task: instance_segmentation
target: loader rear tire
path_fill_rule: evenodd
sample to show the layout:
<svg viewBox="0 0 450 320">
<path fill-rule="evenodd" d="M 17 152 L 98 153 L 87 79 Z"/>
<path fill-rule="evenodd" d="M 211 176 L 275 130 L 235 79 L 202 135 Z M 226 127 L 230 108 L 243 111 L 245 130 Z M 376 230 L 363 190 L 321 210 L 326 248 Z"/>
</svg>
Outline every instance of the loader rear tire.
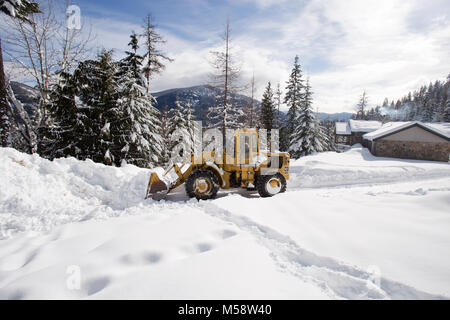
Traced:
<svg viewBox="0 0 450 320">
<path fill-rule="evenodd" d="M 206 200 L 215 198 L 220 187 L 219 180 L 215 173 L 210 170 L 198 169 L 189 175 L 186 181 L 185 186 L 187 195 L 192 198 L 196 198 L 199 200 Z"/>
<path fill-rule="evenodd" d="M 263 175 L 259 176 L 257 180 L 256 185 L 258 192 L 261 197 L 271 197 L 279 193 L 282 193 L 286 191 L 286 180 L 282 174 L 278 173 L 274 175 Z"/>
</svg>

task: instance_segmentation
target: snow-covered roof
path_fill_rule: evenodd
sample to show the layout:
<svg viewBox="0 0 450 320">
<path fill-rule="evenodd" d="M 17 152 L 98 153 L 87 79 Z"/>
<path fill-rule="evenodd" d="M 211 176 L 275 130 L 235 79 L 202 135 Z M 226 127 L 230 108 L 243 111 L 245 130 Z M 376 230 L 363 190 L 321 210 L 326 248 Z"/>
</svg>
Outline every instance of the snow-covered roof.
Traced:
<svg viewBox="0 0 450 320">
<path fill-rule="evenodd" d="M 450 122 L 441 122 L 439 123 L 424 123 L 428 126 L 436 129 L 443 133 L 447 134 L 446 135 L 450 136 Z"/>
<path fill-rule="evenodd" d="M 350 135 L 351 133 L 350 127 L 348 123 L 349 122 L 336 122 L 336 134 L 339 135 Z"/>
<path fill-rule="evenodd" d="M 380 121 L 374 121 L 358 120 L 354 120 L 350 119 L 349 122 L 351 132 L 371 132 L 381 128 L 382 124 Z"/>
<path fill-rule="evenodd" d="M 379 129 L 375 131 L 368 133 L 363 136 L 364 139 L 372 141 L 379 138 L 386 136 L 413 126 L 414 125 L 418 125 L 423 128 L 435 133 L 436 134 L 450 139 L 450 123 L 424 123 L 416 121 L 409 121 L 407 122 L 389 122 L 385 124 Z"/>
</svg>

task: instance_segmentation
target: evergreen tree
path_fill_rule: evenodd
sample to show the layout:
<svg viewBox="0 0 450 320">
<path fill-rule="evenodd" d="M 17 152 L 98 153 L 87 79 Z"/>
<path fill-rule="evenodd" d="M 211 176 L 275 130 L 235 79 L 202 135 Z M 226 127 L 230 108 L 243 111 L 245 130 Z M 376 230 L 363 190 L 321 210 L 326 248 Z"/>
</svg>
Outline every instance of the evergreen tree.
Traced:
<svg viewBox="0 0 450 320">
<path fill-rule="evenodd" d="M 449 78 L 446 82 L 438 81 L 431 83 L 427 86 L 422 86 L 417 90 L 412 93 L 410 92 L 395 103 L 393 102 L 389 105 L 386 100 L 381 107 L 375 108 L 375 116 L 377 116 L 383 121 L 416 121 L 431 122 L 448 121 L 448 108 L 447 110 L 449 91 Z"/>
<path fill-rule="evenodd" d="M 118 88 L 116 75 L 118 68 L 117 64 L 112 58 L 112 52 L 104 50 L 93 60 L 82 61 L 74 73 L 74 78 L 77 88 L 77 92 L 80 100 L 79 111 L 85 115 L 83 123 L 84 130 L 83 137 L 78 147 L 79 151 L 78 157 L 84 159 L 89 158 L 96 162 L 102 162 L 106 164 L 120 163 L 120 159 L 115 159 L 110 149 L 114 144 L 111 133 L 111 124 L 122 121 L 117 103 L 118 97 Z"/>
<path fill-rule="evenodd" d="M 322 126 L 323 138 L 323 150 L 326 151 L 336 151 L 335 141 L 334 137 L 335 133 L 335 124 L 329 119 L 324 122 L 324 126 Z"/>
<path fill-rule="evenodd" d="M 250 82 L 250 96 L 251 98 L 247 105 L 244 107 L 243 118 L 244 118 L 242 122 L 243 122 L 245 127 L 250 128 L 259 128 L 259 120 L 257 107 L 255 99 L 254 100 L 256 90 L 255 86 L 255 82 L 254 73 Z"/>
<path fill-rule="evenodd" d="M 442 99 L 441 103 L 439 121 L 446 122 L 450 122 L 450 73 L 447 78 L 447 80 L 443 87 Z"/>
<path fill-rule="evenodd" d="M 170 121 L 169 110 L 167 104 L 166 104 L 160 114 L 160 126 L 161 130 L 160 133 L 162 141 L 162 145 L 160 165 L 164 167 L 166 167 L 169 162 L 170 158 Z"/>
<path fill-rule="evenodd" d="M 24 21 L 28 21 L 28 15 L 34 13 L 39 13 L 39 8 L 38 4 L 34 1 L 24 0 L 0 0 L 0 11 L 5 14 L 14 18 Z"/>
<path fill-rule="evenodd" d="M 299 58 L 300 57 L 296 56 L 294 62 L 294 66 L 291 72 L 291 74 L 286 87 L 286 94 L 283 102 L 288 106 L 287 120 L 287 124 L 288 132 L 293 132 L 297 124 L 298 117 L 299 111 L 301 107 L 301 102 L 304 96 L 303 93 L 304 88 L 302 76 L 302 72 L 301 67 L 299 63 Z"/>
<path fill-rule="evenodd" d="M 121 75 L 117 81 L 119 97 L 117 101 L 117 107 L 116 114 L 117 120 L 111 123 L 111 134 L 112 144 L 110 152 L 115 160 L 115 164 L 119 164 L 124 160 L 129 163 L 142 167 L 152 167 L 157 165 L 161 161 L 162 143 L 159 115 L 159 111 L 153 106 L 156 102 L 155 98 L 148 94 L 145 86 L 145 82 L 141 74 L 143 57 L 137 55 L 138 45 L 137 35 L 133 33 L 129 45 L 132 50 L 126 52 L 127 56 L 121 62 L 118 74 Z"/>
<path fill-rule="evenodd" d="M 208 127 L 213 128 L 220 128 L 223 134 L 227 128 L 235 129 L 240 128 L 244 125 L 241 120 L 244 114 L 242 109 L 234 103 L 227 97 L 225 105 L 225 91 L 219 90 L 216 95 L 215 100 L 215 104 L 208 109 L 207 118 Z"/>
<path fill-rule="evenodd" d="M 126 57 L 119 62 L 120 67 L 117 76 L 120 77 L 124 76 L 127 72 L 131 72 L 131 76 L 135 79 L 138 85 L 145 87 L 146 83 L 144 78 L 142 68 L 143 70 L 143 56 L 139 55 L 137 52 L 139 48 L 139 43 L 137 34 L 134 31 L 130 36 L 130 41 L 127 45 L 131 47 L 131 51 L 125 51 Z"/>
<path fill-rule="evenodd" d="M 281 101 L 282 93 L 280 85 L 280 83 L 278 83 L 277 86 L 277 88 L 274 95 L 276 111 L 275 116 L 275 120 L 274 127 L 280 129 L 282 125 L 282 121 L 280 113 Z"/>
<path fill-rule="evenodd" d="M 11 119 L 12 115 L 10 114 L 8 98 L 7 97 L 6 82 L 3 65 L 2 49 L 1 44 L 1 38 L 0 41 L 0 147 L 10 147 L 12 142 L 11 139 Z"/>
<path fill-rule="evenodd" d="M 175 103 L 175 108 L 170 110 L 170 124 L 169 137 L 170 145 L 169 143 L 171 157 L 174 162 L 180 162 L 186 158 L 189 154 L 190 146 L 190 135 L 187 123 L 185 117 L 185 108 L 178 99 Z M 177 154 L 173 154 L 175 150 L 179 150 Z M 182 144 L 183 148 L 180 147 Z"/>
<path fill-rule="evenodd" d="M 288 106 L 287 121 L 285 127 L 281 130 L 280 135 L 280 150 L 287 150 L 292 143 L 291 139 L 293 135 L 295 128 L 298 127 L 298 117 L 303 97 L 303 92 L 304 88 L 302 76 L 302 72 L 301 67 L 299 63 L 299 58 L 300 57 L 296 56 L 294 62 L 294 66 L 291 72 L 290 78 L 287 82 L 286 91 L 284 102 Z"/>
<path fill-rule="evenodd" d="M 195 152 L 194 151 L 195 138 L 199 133 L 198 131 L 202 129 L 195 126 L 195 119 L 194 110 L 191 103 L 187 102 L 184 108 L 184 117 L 186 129 L 188 133 L 187 139 L 188 138 L 187 144 L 189 148 L 187 151 L 191 153 Z"/>
<path fill-rule="evenodd" d="M 74 77 L 66 72 L 59 73 L 59 80 L 54 84 L 50 96 L 48 109 L 51 115 L 49 123 L 40 129 L 40 133 L 41 139 L 38 147 L 40 155 L 51 159 L 59 157 L 73 156 L 79 159 L 86 159 L 87 153 L 83 153 L 81 147 L 84 143 L 85 135 L 85 124 L 89 115 L 85 112 L 87 109 L 76 96 L 78 91 L 74 81 Z"/>
<path fill-rule="evenodd" d="M 152 106 L 155 102 L 154 98 L 148 95 L 145 87 L 138 84 L 131 71 L 129 71 L 119 80 L 120 86 L 120 97 L 117 102 L 118 107 L 117 116 L 121 121 L 116 121 L 112 122 L 111 131 L 112 146 L 109 148 L 117 165 L 124 160 L 129 163 L 142 167 L 153 167 L 159 164 L 161 159 L 162 145 L 162 139 L 160 135 L 160 122 L 158 118 L 159 112 Z"/>
<path fill-rule="evenodd" d="M 276 110 L 275 111 L 274 95 L 271 87 L 271 83 L 269 81 L 268 84 L 264 93 L 263 92 L 263 97 L 261 103 L 261 122 L 262 128 L 263 128 L 269 131 L 274 128 L 275 124 Z"/>
<path fill-rule="evenodd" d="M 302 100 L 298 117 L 296 121 L 296 125 L 290 139 L 289 152 L 293 158 L 297 158 L 311 154 L 315 152 L 320 152 L 324 150 L 324 141 L 325 139 L 323 131 L 312 109 L 312 93 L 308 79 L 305 88 L 305 93 Z"/>
</svg>

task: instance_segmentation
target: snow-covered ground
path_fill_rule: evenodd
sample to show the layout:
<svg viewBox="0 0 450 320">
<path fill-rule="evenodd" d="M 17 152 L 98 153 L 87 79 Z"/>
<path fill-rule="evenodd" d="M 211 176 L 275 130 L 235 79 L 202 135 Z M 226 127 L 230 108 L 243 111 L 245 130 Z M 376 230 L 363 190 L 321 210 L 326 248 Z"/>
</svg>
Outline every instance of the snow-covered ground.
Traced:
<svg viewBox="0 0 450 320">
<path fill-rule="evenodd" d="M 260 199 L 257 194 L 241 190 L 220 191 L 218 199 L 198 202 L 187 198 L 182 186 L 169 195 L 166 201 L 143 200 L 150 171 L 130 166 L 116 168 L 70 158 L 49 161 L 8 149 L 0 149 L 0 299 L 69 298 L 232 299 L 341 299 L 450 298 L 450 163 L 390 159 L 373 157 L 366 149 L 355 147 L 344 153 L 324 153 L 292 161 L 288 192 L 272 198 Z"/>
</svg>

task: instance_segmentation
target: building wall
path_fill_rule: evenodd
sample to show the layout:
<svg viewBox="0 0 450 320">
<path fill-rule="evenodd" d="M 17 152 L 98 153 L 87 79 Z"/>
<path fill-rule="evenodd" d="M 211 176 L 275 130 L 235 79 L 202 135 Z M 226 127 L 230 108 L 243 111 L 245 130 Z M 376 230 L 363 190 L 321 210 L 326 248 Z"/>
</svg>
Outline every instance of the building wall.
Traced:
<svg viewBox="0 0 450 320">
<path fill-rule="evenodd" d="M 441 161 L 448 162 L 450 153 L 450 142 L 447 141 L 443 142 L 428 142 L 406 141 L 394 141 L 385 139 L 383 140 L 380 139 L 372 143 L 374 154 L 381 157 L 389 157 L 424 160 Z"/>
<path fill-rule="evenodd" d="M 379 140 L 398 141 L 406 141 L 427 142 L 431 142 L 435 143 L 446 142 L 447 140 L 417 126 L 414 126 L 409 128 L 391 135 L 384 137 Z"/>
<path fill-rule="evenodd" d="M 350 137 L 350 145 L 353 145 L 358 143 L 363 144 L 363 140 L 362 136 L 368 132 L 352 132 L 352 135 Z"/>
</svg>

